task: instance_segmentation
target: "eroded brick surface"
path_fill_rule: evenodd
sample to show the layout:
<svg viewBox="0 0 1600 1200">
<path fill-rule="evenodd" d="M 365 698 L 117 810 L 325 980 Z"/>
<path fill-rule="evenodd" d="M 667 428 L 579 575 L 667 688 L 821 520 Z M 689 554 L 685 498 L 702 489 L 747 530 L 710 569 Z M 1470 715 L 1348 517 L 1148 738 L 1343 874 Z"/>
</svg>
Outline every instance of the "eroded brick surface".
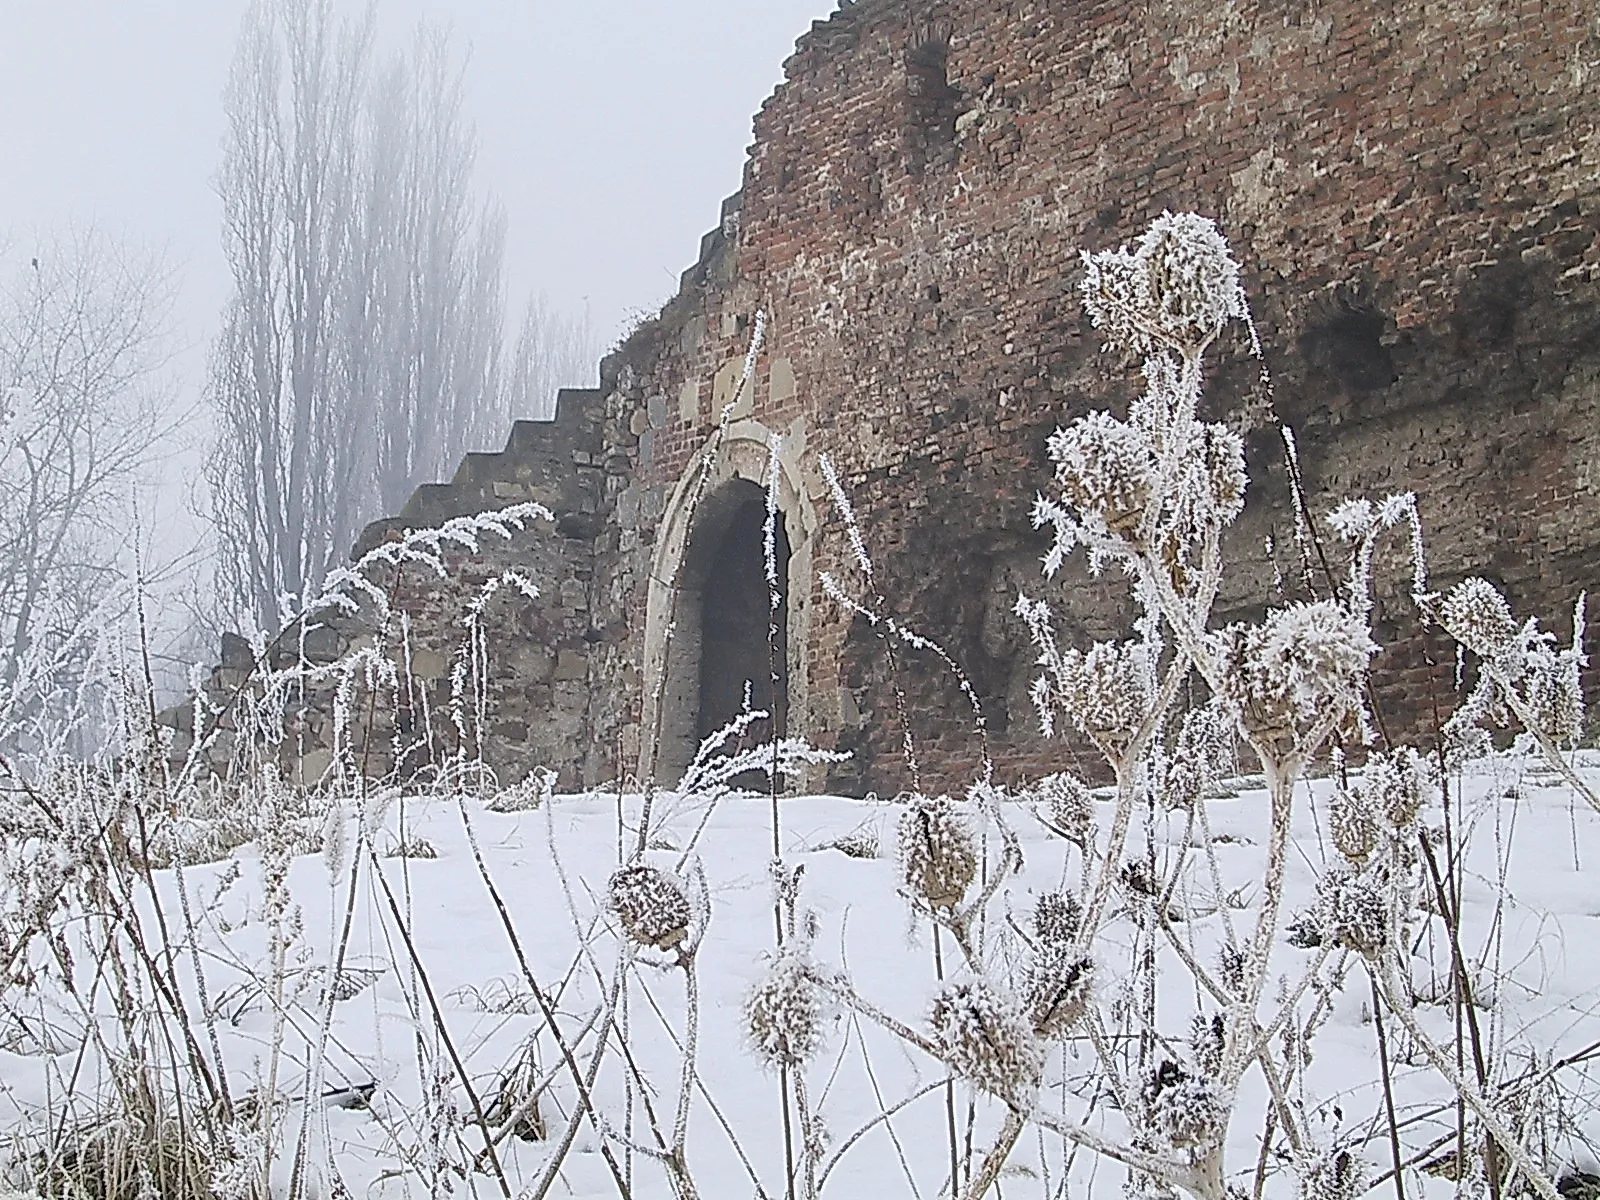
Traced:
<svg viewBox="0 0 1600 1200">
<path fill-rule="evenodd" d="M 1011 608 L 1019 588 L 1062 598 L 1068 637 L 1108 637 L 1126 628 L 1126 587 L 1071 566 L 1054 585 L 1042 581 L 1028 506 L 1045 480 L 1044 439 L 1058 422 L 1092 407 L 1122 408 L 1138 384 L 1128 365 L 1102 353 L 1077 304 L 1078 251 L 1128 240 L 1164 208 L 1216 216 L 1241 258 L 1275 389 L 1263 389 L 1241 333 L 1224 347 L 1207 386 L 1212 413 L 1250 425 L 1251 501 L 1229 544 L 1233 564 L 1217 618 L 1253 616 L 1300 576 L 1279 418 L 1293 427 L 1314 512 L 1344 494 L 1418 493 L 1438 582 L 1484 572 L 1565 633 L 1576 594 L 1600 581 L 1596 447 L 1600 434 L 1600 16 L 1588 0 L 1381 4 L 861 0 L 801 37 L 783 84 L 759 112 L 744 185 L 673 301 L 608 360 L 586 410 L 588 523 L 546 564 L 581 601 L 551 626 L 551 653 L 582 653 L 582 699 L 505 676 L 492 736 L 527 743 L 505 761 L 553 755 L 570 785 L 634 769 L 645 729 L 646 596 L 663 512 L 733 389 L 758 309 L 769 317 L 753 393 L 735 414 L 788 437 L 817 512 L 829 509 L 815 455 L 831 454 L 853 499 L 890 608 L 910 626 L 941 639 L 981 696 L 1002 778 L 1058 770 L 1069 750 L 1040 740 L 1026 697 L 1033 655 Z M 833 782 L 893 791 L 907 783 L 889 668 L 874 632 L 811 586 L 809 636 L 789 643 L 805 686 L 791 695 L 791 729 L 856 756 Z M 1423 729 L 1454 691 L 1450 650 L 1423 637 L 1406 602 L 1408 549 L 1396 542 L 1380 577 L 1380 698 L 1391 727 Z M 971 711 L 946 670 L 926 654 L 901 653 L 895 668 L 930 785 L 970 779 L 979 754 Z M 811 564 L 860 587 L 839 522 L 825 516 L 810 545 Z M 507 623 L 506 648 L 547 634 Z"/>
</svg>

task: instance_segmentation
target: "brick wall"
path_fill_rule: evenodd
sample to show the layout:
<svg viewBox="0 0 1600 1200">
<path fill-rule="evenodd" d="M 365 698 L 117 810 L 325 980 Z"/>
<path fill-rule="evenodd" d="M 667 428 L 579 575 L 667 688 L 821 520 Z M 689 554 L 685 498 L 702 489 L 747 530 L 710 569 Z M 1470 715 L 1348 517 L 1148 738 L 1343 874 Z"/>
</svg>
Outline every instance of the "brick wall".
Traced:
<svg viewBox="0 0 1600 1200">
<path fill-rule="evenodd" d="M 1078 562 L 1046 588 L 1028 507 L 1045 478 L 1044 440 L 1058 422 L 1092 407 L 1123 407 L 1136 386 L 1129 365 L 1102 354 L 1077 302 L 1078 252 L 1131 239 L 1163 208 L 1216 216 L 1242 261 L 1274 388 L 1263 388 L 1241 333 L 1221 349 L 1207 388 L 1212 414 L 1250 426 L 1251 499 L 1229 545 L 1235 567 L 1217 607 L 1220 620 L 1256 614 L 1298 573 L 1279 419 L 1294 427 L 1315 511 L 1346 494 L 1417 491 L 1439 582 L 1484 572 L 1503 584 L 1521 611 L 1545 613 L 1563 633 L 1575 593 L 1600 581 L 1600 412 L 1600 14 L 1588 0 L 1354 3 L 1043 0 L 859 0 L 801 37 L 781 85 L 758 114 L 742 193 L 728 202 L 676 298 L 603 364 L 601 391 L 570 398 L 582 435 L 522 424 L 480 487 L 474 458 L 444 493 L 420 492 L 403 524 L 472 502 L 510 503 L 524 457 L 580 516 L 544 563 L 559 579 L 560 606 L 505 626 L 509 654 L 554 654 L 571 678 L 533 685 L 508 666 L 494 727 L 507 763 L 554 755 L 567 783 L 606 779 L 648 757 L 654 719 L 646 679 L 663 619 L 650 613 L 650 578 L 670 567 L 684 477 L 734 393 L 756 311 L 767 313 L 767 343 L 736 419 L 785 437 L 813 529 L 799 530 L 811 569 L 856 578 L 815 462 L 824 451 L 838 463 L 895 615 L 943 642 L 981 694 L 1003 777 L 1057 770 L 1073 750 L 1040 740 L 1026 697 L 1033 654 L 1010 608 L 1020 588 L 1063 599 L 1070 637 L 1108 637 L 1126 628 L 1127 596 L 1115 580 L 1089 580 Z M 888 665 L 872 629 L 823 597 L 813 575 L 791 602 L 791 728 L 856 756 L 833 782 L 890 791 L 906 783 Z M 1449 650 L 1424 638 L 1405 602 L 1405 549 L 1396 545 L 1380 582 L 1381 694 L 1390 725 L 1415 730 L 1451 695 Z M 896 669 L 930 784 L 969 779 L 979 751 L 970 710 L 945 670 L 926 655 L 900 655 Z M 554 744 L 534 732 L 559 713 Z"/>
<path fill-rule="evenodd" d="M 1129 239 L 1163 209 L 1196 209 L 1219 219 L 1243 262 L 1275 386 L 1267 396 L 1239 337 L 1212 370 L 1212 410 L 1251 422 L 1252 501 L 1229 549 L 1238 566 L 1218 607 L 1220 619 L 1257 613 L 1274 593 L 1273 538 L 1282 575 L 1296 578 L 1284 457 L 1272 412 L 1295 428 L 1315 509 L 1343 494 L 1417 490 L 1440 581 L 1484 571 L 1502 582 L 1520 607 L 1565 621 L 1577 591 L 1600 582 L 1594 454 L 1600 393 L 1600 99 L 1600 17 L 1583 1 L 1478 5 L 1250 3 L 1227 5 L 882 0 L 851 5 L 801 39 L 782 85 L 760 112 L 731 244 L 689 276 L 675 310 L 630 354 L 633 393 L 666 398 L 665 416 L 627 486 L 644 494 L 665 492 L 713 431 L 717 378 L 742 356 L 755 309 L 771 319 L 752 415 L 776 431 L 801 427 L 808 453 L 829 452 L 842 470 L 895 612 L 945 643 L 982 693 L 1001 765 L 1010 774 L 1049 769 L 1063 748 L 1041 744 L 1025 697 L 1033 656 L 1010 607 L 1019 587 L 1044 592 L 1027 507 L 1044 478 L 1043 439 L 1060 420 L 1094 406 L 1122 406 L 1135 386 L 1126 365 L 1102 356 L 1077 304 L 1078 251 Z M 813 590 L 803 731 L 857 754 L 854 783 L 892 789 L 905 783 L 886 663 L 875 637 Z M 1383 578 L 1384 708 L 1392 725 L 1415 728 L 1450 691 L 1451 670 L 1435 669 L 1406 603 L 1402 547 Z M 897 668 L 928 770 L 958 784 L 978 754 L 970 710 L 938 663 L 903 654 Z M 1062 583 L 1077 636 L 1110 636 L 1125 617 L 1125 595 L 1075 568 Z M 812 565 L 851 574 L 837 523 L 824 523 Z M 630 634 L 642 636 L 642 596 L 627 588 Z"/>
</svg>

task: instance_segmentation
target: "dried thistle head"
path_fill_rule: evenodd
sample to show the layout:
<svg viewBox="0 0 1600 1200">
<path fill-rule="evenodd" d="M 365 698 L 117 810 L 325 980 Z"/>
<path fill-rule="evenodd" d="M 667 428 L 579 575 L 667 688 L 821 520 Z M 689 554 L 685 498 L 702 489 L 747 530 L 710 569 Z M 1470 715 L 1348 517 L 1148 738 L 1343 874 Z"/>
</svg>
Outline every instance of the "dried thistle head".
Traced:
<svg viewBox="0 0 1600 1200">
<path fill-rule="evenodd" d="M 1202 1073 L 1213 1076 L 1220 1074 L 1225 1047 L 1225 1024 L 1221 1013 L 1214 1013 L 1209 1020 L 1197 1012 L 1192 1021 L 1190 1040 L 1190 1047 L 1194 1062 Z"/>
<path fill-rule="evenodd" d="M 1023 1002 L 1035 1034 L 1042 1039 L 1052 1040 L 1064 1037 L 1074 1029 L 1087 1011 L 1093 988 L 1094 966 L 1093 959 L 1059 944 L 1044 944 L 1039 947 L 1030 960 L 1023 979 Z"/>
<path fill-rule="evenodd" d="M 1224 672 L 1224 691 L 1237 707 L 1242 730 L 1253 739 L 1279 753 L 1316 749 L 1301 743 L 1312 727 L 1357 709 L 1371 656 L 1378 651 L 1364 623 L 1333 601 L 1298 603 L 1271 613 L 1262 625 L 1232 624 L 1212 635 L 1211 648 Z"/>
<path fill-rule="evenodd" d="M 768 1065 L 774 1067 L 796 1067 L 808 1062 L 822 1046 L 832 1010 L 826 995 L 817 982 L 810 962 L 802 952 L 790 950 L 775 957 L 747 995 L 743 1008 L 745 1032 L 757 1055 Z"/>
<path fill-rule="evenodd" d="M 953 910 L 959 906 L 977 875 L 978 861 L 977 841 L 969 821 L 946 797 L 918 796 L 914 796 L 898 823 L 897 864 L 900 883 L 908 893 L 935 909 Z"/>
<path fill-rule="evenodd" d="M 1314 1157 L 1300 1181 L 1303 1200 L 1355 1200 L 1365 1189 L 1366 1163 L 1346 1150 L 1336 1149 Z"/>
<path fill-rule="evenodd" d="M 1204 488 L 1201 492 L 1210 511 L 1205 515 L 1218 524 L 1230 524 L 1243 510 L 1248 477 L 1245 465 L 1243 439 L 1234 431 L 1223 425 L 1209 423 L 1199 426 L 1202 443 L 1202 453 L 1200 463 L 1204 470 Z"/>
<path fill-rule="evenodd" d="M 1384 899 L 1375 881 L 1370 876 L 1334 871 L 1325 876 L 1319 886 L 1318 920 L 1323 937 L 1365 956 L 1371 956 L 1380 951 L 1388 940 L 1388 922 Z"/>
<path fill-rule="evenodd" d="M 1533 655 L 1527 665 L 1524 688 L 1533 723 L 1537 729 L 1559 745 L 1575 745 L 1583 731 L 1584 705 L 1579 672 L 1579 656 L 1571 653 L 1550 653 L 1547 648 L 1544 653 Z"/>
<path fill-rule="evenodd" d="M 619 869 L 610 878 L 607 890 L 608 903 L 627 937 L 640 947 L 668 951 L 676 948 L 686 940 L 691 919 L 691 906 L 685 889 L 676 876 L 648 864 L 638 864 Z"/>
<path fill-rule="evenodd" d="M 1228 1109 L 1217 1089 L 1209 1080 L 1196 1075 L 1176 1062 L 1165 1060 L 1147 1076 L 1141 1090 L 1145 1119 L 1151 1134 L 1174 1148 L 1204 1151 L 1219 1145 L 1226 1133 Z"/>
<path fill-rule="evenodd" d="M 1330 828 L 1333 842 L 1338 853 L 1350 862 L 1359 866 L 1365 863 L 1378 846 L 1380 833 L 1375 812 L 1364 789 L 1357 787 L 1336 789 L 1332 798 L 1330 808 Z"/>
<path fill-rule="evenodd" d="M 1082 916 L 1081 906 L 1075 896 L 1065 892 L 1046 892 L 1037 898 L 1032 916 L 1033 933 L 1040 944 L 1051 947 L 1063 947 L 1071 944 L 1078 934 Z"/>
<path fill-rule="evenodd" d="M 1105 746 L 1118 747 L 1130 742 L 1149 712 L 1147 649 L 1142 643 L 1130 642 L 1095 642 L 1086 652 L 1069 649 L 1061 653 L 1056 673 L 1060 704 L 1076 726 Z"/>
<path fill-rule="evenodd" d="M 1043 809 L 1043 816 L 1048 823 L 1070 841 L 1083 846 L 1090 835 L 1094 814 L 1093 803 L 1086 785 L 1071 773 L 1056 773 L 1040 779 L 1033 789 Z"/>
<path fill-rule="evenodd" d="M 1237 265 L 1225 240 L 1213 221 L 1193 213 L 1162 214 L 1133 247 L 1084 255 L 1085 277 L 1082 286 L 1085 307 L 1096 327 L 1102 329 L 1112 342 L 1132 352 L 1146 355 L 1162 349 L 1195 354 L 1211 341 L 1229 320 L 1244 318 L 1247 311 Z"/>
<path fill-rule="evenodd" d="M 1453 588 L 1440 606 L 1439 615 L 1441 623 L 1448 633 L 1468 649 L 1483 657 L 1491 658 L 1510 646 L 1517 633 L 1517 626 L 1508 602 L 1495 586 L 1483 578 L 1474 576 L 1464 580 Z"/>
<path fill-rule="evenodd" d="M 948 984 L 934 998 L 929 1017 L 935 1043 L 950 1068 L 981 1090 L 1009 1099 L 1023 1097 L 1037 1087 L 1043 1072 L 1043 1048 L 1016 1002 L 982 978 Z"/>
<path fill-rule="evenodd" d="M 1363 772 L 1360 787 L 1371 810 L 1380 815 L 1395 831 L 1403 831 L 1412 827 L 1435 792 L 1431 773 L 1415 749 L 1409 747 L 1391 752 L 1371 755 Z"/>
<path fill-rule="evenodd" d="M 1053 432 L 1046 445 L 1054 465 L 1057 485 L 1088 527 L 1102 526 L 1109 532 L 1131 539 L 1138 531 L 1152 496 L 1158 467 L 1148 435 L 1105 412 L 1094 411 Z"/>
</svg>

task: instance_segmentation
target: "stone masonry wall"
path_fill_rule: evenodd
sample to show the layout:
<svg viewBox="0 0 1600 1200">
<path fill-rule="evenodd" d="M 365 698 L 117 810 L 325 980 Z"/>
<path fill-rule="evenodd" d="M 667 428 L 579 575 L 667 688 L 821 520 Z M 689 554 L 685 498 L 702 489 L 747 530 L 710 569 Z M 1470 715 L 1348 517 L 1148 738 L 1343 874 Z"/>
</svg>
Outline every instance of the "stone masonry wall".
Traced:
<svg viewBox="0 0 1600 1200">
<path fill-rule="evenodd" d="M 1258 613 L 1274 594 L 1275 571 L 1296 578 L 1283 450 L 1273 413 L 1295 429 L 1315 510 L 1347 493 L 1418 492 L 1440 582 L 1483 571 L 1564 631 L 1575 594 L 1600 581 L 1595 458 L 1600 400 L 1600 88 L 1600 15 L 1583 0 L 1456 5 L 1263 2 L 1217 6 L 1000 0 L 881 0 L 850 5 L 801 39 L 782 86 L 761 110 L 730 246 L 632 346 L 612 401 L 649 410 L 650 444 L 633 449 L 629 493 L 664 497 L 711 435 L 759 308 L 768 313 L 768 342 L 748 416 L 804 445 L 812 503 L 827 509 L 813 457 L 824 450 L 840 465 L 895 612 L 948 646 L 982 693 L 1004 774 L 1050 770 L 1062 750 L 1039 740 L 1025 693 L 1034 656 L 1010 609 L 1019 588 L 1045 591 L 1027 508 L 1045 479 L 1044 438 L 1059 421 L 1092 406 L 1123 406 L 1136 385 L 1127 366 L 1102 356 L 1077 304 L 1078 252 L 1131 239 L 1162 209 L 1194 209 L 1217 217 L 1243 261 L 1276 391 L 1268 397 L 1238 337 L 1211 372 L 1210 404 L 1251 426 L 1252 502 L 1229 547 L 1237 568 L 1218 607 L 1221 620 Z M 798 730 L 857 756 L 844 781 L 891 790 L 905 783 L 884 655 L 863 622 L 847 619 L 813 587 Z M 1381 684 L 1389 722 L 1416 729 L 1453 682 L 1399 598 L 1407 583 L 1399 547 L 1383 581 Z M 929 771 L 955 786 L 972 773 L 978 747 L 967 706 L 938 664 L 902 655 L 900 679 Z M 1062 584 L 1078 637 L 1112 635 L 1126 614 L 1115 580 L 1090 582 L 1076 566 Z M 649 528 L 609 571 L 628 607 L 631 661 L 641 660 Z M 811 565 L 852 576 L 840 526 L 825 519 Z"/>
<path fill-rule="evenodd" d="M 1115 580 L 1090 580 L 1078 562 L 1047 588 L 1028 508 L 1046 479 L 1044 441 L 1056 424 L 1091 407 L 1123 408 L 1137 386 L 1132 365 L 1103 354 L 1078 305 L 1079 251 L 1128 241 L 1165 208 L 1215 216 L 1241 259 L 1274 387 L 1263 388 L 1241 333 L 1222 348 L 1207 387 L 1212 412 L 1247 426 L 1252 492 L 1228 550 L 1235 567 L 1217 607 L 1221 621 L 1256 614 L 1300 578 L 1279 419 L 1293 427 L 1314 512 L 1347 494 L 1418 493 L 1438 583 L 1483 572 L 1564 633 L 1575 594 L 1600 582 L 1600 13 L 1589 0 L 1491 0 L 1469 7 L 1423 0 L 1245 0 L 1213 7 L 1172 0 L 858 0 L 801 37 L 782 84 L 759 112 L 744 182 L 674 299 L 603 364 L 599 392 L 565 394 L 555 427 L 519 423 L 503 456 L 470 456 L 452 485 L 424 489 L 392 526 L 430 521 L 478 505 L 557 495 L 558 525 L 511 549 L 545 590 L 540 601 L 510 606 L 495 640 L 494 758 L 514 770 L 549 761 L 569 785 L 648 771 L 680 681 L 656 705 L 651 673 L 672 658 L 670 582 L 694 524 L 688 479 L 762 475 L 762 447 L 780 434 L 789 540 L 806 575 L 790 596 L 790 730 L 855 756 L 830 782 L 889 791 L 906 785 L 892 687 L 903 688 L 928 786 L 970 780 L 979 752 L 970 711 L 948 674 L 927 656 L 902 655 L 893 681 L 874 632 L 821 594 L 820 570 L 861 586 L 815 462 L 822 452 L 838 463 L 895 615 L 945 644 L 981 693 L 1003 779 L 1057 770 L 1071 748 L 1042 741 L 1026 698 L 1034 654 L 1010 609 L 1020 588 L 1062 600 L 1070 639 L 1122 632 L 1128 597 Z M 1421 633 L 1406 602 L 1405 547 L 1396 546 L 1380 582 L 1380 693 L 1388 725 L 1415 731 L 1452 698 L 1451 651 Z M 432 590 L 415 618 L 437 631 L 500 556 L 470 563 L 467 583 Z M 768 330 L 751 392 L 737 387 L 757 310 Z"/>
</svg>

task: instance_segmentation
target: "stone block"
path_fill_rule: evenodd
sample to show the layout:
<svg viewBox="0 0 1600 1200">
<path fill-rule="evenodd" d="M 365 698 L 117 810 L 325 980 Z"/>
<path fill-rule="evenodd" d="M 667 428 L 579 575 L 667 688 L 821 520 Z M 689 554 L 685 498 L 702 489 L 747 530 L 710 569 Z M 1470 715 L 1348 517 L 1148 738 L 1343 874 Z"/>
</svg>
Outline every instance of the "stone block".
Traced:
<svg viewBox="0 0 1600 1200">
<path fill-rule="evenodd" d="M 311 786 L 321 781 L 332 767 L 334 759 L 331 750 L 320 748 L 308 751 L 296 760 L 294 774 L 297 783 L 301 786 Z"/>
<path fill-rule="evenodd" d="M 413 648 L 410 658 L 410 669 L 413 676 L 424 681 L 439 681 L 448 677 L 449 663 L 443 654 L 427 648 Z"/>
<path fill-rule="evenodd" d="M 791 359 L 785 355 L 773 360 L 770 368 L 769 395 L 771 402 L 774 406 L 784 404 L 794 399 L 797 393 L 797 384 Z"/>
<path fill-rule="evenodd" d="M 691 379 L 684 381 L 679 391 L 679 417 L 683 422 L 692 424 L 698 422 L 700 414 L 700 384 L 698 380 Z"/>
<path fill-rule="evenodd" d="M 586 679 L 588 672 L 588 659 L 585 653 L 574 650 L 560 650 L 552 677 L 558 682 L 578 681 Z"/>
</svg>

